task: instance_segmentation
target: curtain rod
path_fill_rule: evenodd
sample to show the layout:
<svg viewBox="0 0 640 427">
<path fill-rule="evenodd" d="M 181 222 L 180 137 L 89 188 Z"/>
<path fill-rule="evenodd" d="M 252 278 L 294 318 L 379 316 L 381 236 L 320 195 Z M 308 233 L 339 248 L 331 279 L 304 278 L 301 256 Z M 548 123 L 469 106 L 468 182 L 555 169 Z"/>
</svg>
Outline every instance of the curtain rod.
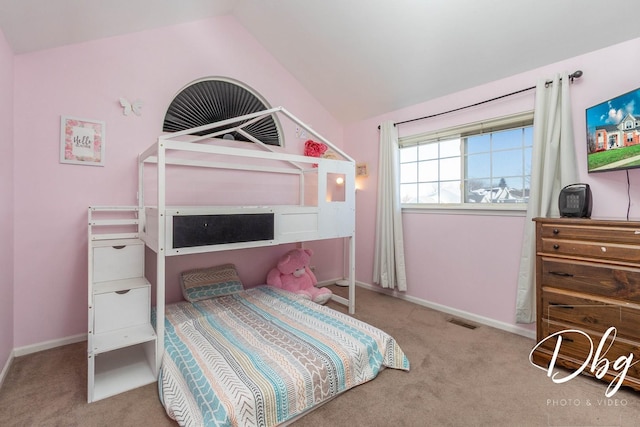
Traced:
<svg viewBox="0 0 640 427">
<path fill-rule="evenodd" d="M 407 120 L 402 121 L 394 123 L 394 126 L 420 120 L 427 119 L 450 113 L 473 107 L 518 94 L 524 92 L 532 90 L 536 88 L 536 86 L 530 87 L 496 97 L 465 106 L 442 112 L 430 115 Z M 571 83 L 577 78 L 580 78 L 583 74 L 582 70 L 577 70 L 568 76 Z M 546 84 L 548 85 L 552 83 L 552 81 L 547 81 Z M 378 125 L 378 129 L 380 129 L 380 125 Z"/>
</svg>

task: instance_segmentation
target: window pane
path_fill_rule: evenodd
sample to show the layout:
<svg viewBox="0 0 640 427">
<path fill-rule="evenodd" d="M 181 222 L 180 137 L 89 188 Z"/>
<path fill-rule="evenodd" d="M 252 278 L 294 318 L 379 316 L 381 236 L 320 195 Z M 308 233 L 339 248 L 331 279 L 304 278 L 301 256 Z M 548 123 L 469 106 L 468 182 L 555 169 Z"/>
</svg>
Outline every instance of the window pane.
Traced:
<svg viewBox="0 0 640 427">
<path fill-rule="evenodd" d="M 447 181 L 440 183 L 440 203 L 460 203 L 461 201 L 460 181 Z"/>
<path fill-rule="evenodd" d="M 413 146 L 409 147 L 404 147 L 400 149 L 400 161 L 401 163 L 410 162 L 415 162 L 417 159 L 417 154 L 418 146 Z"/>
<path fill-rule="evenodd" d="M 492 150 L 499 150 L 518 147 L 522 147 L 522 133 L 523 135 L 522 129 L 513 129 L 504 131 L 496 132 L 492 134 Z"/>
<path fill-rule="evenodd" d="M 529 182 L 530 176 L 525 176 L 517 179 L 514 183 L 514 186 L 512 190 L 512 194 L 517 198 L 519 203 L 527 203 L 529 196 Z"/>
<path fill-rule="evenodd" d="M 419 160 L 423 160 L 438 159 L 438 143 L 428 143 L 419 145 L 418 152 L 418 156 Z"/>
<path fill-rule="evenodd" d="M 457 156 L 461 156 L 460 147 L 460 139 L 451 139 L 453 140 L 440 141 L 440 158 Z"/>
<path fill-rule="evenodd" d="M 526 203 L 528 200 L 528 190 L 523 189 L 524 181 L 524 177 L 506 177 L 494 180 L 494 194 L 493 203 Z"/>
<path fill-rule="evenodd" d="M 525 175 L 530 176 L 531 174 L 532 151 L 532 148 L 526 148 L 524 151 L 524 169 Z"/>
<path fill-rule="evenodd" d="M 467 192 L 471 192 L 479 190 L 483 190 L 489 187 L 490 185 L 490 180 L 488 179 L 471 179 L 467 181 L 466 182 L 466 186 Z"/>
<path fill-rule="evenodd" d="M 477 135 L 466 138 L 466 146 L 467 154 L 471 154 L 490 151 L 490 134 L 480 134 L 482 135 Z"/>
<path fill-rule="evenodd" d="M 468 180 L 466 186 L 465 203 L 483 203 L 487 192 L 487 188 L 490 188 L 490 184 L 489 180 Z"/>
<path fill-rule="evenodd" d="M 400 165 L 400 183 L 408 183 L 417 182 L 418 175 L 417 168 L 417 163 L 406 163 Z"/>
<path fill-rule="evenodd" d="M 418 203 L 417 192 L 418 187 L 417 184 L 400 184 L 400 197 L 401 203 Z"/>
<path fill-rule="evenodd" d="M 458 180 L 461 178 L 461 174 L 460 157 L 450 158 L 444 159 L 440 161 L 440 181 L 449 180 Z"/>
<path fill-rule="evenodd" d="M 532 146 L 533 144 L 533 127 L 532 126 L 524 128 L 524 136 L 523 134 L 524 140 L 524 145 L 527 146 Z"/>
<path fill-rule="evenodd" d="M 419 203 L 439 203 L 438 196 L 438 183 L 423 183 L 418 185 L 419 197 Z"/>
<path fill-rule="evenodd" d="M 436 181 L 438 180 L 438 160 L 432 160 L 430 161 L 425 161 L 419 162 L 418 166 L 418 170 L 419 182 Z"/>
<path fill-rule="evenodd" d="M 523 153 L 522 150 L 510 150 L 506 151 L 492 152 L 493 166 L 493 176 L 504 176 L 523 175 L 523 161 L 522 157 Z"/>
<path fill-rule="evenodd" d="M 489 177 L 491 176 L 491 158 L 489 153 L 471 155 L 467 157 L 467 171 L 466 179 L 473 179 Z"/>
<path fill-rule="evenodd" d="M 511 194 L 516 198 L 519 203 L 526 202 L 525 198 L 528 196 L 528 192 L 529 191 L 525 192 L 524 188 L 524 179 L 521 177 L 511 177 L 509 180 Z"/>
</svg>

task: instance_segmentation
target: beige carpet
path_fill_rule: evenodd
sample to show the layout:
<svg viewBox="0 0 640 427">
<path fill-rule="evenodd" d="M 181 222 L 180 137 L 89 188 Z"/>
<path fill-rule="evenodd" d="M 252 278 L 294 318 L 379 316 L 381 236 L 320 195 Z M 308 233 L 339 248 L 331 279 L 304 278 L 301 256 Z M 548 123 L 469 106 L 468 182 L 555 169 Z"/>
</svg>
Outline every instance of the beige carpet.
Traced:
<svg viewBox="0 0 640 427">
<path fill-rule="evenodd" d="M 411 372 L 403 372 L 389 369 L 382 371 L 375 380 L 347 392 L 294 423 L 295 427 L 318 426 L 634 426 L 640 425 L 640 393 L 620 389 L 610 400 L 604 396 L 607 384 L 582 376 L 563 384 L 553 384 L 543 371 L 530 366 L 528 355 L 534 344 L 532 340 L 484 326 L 472 330 L 449 322 L 450 316 L 410 303 L 364 289 L 357 288 L 357 317 L 379 327 L 394 336 L 411 361 Z M 166 415 L 159 401 L 155 384 L 91 404 L 86 404 L 86 342 L 15 358 L 0 392 L 0 426 L 170 426 L 175 425 Z M 332 307 L 344 311 L 343 307 L 331 302 Z M 347 291 L 343 288 L 333 288 L 339 294 Z"/>
</svg>

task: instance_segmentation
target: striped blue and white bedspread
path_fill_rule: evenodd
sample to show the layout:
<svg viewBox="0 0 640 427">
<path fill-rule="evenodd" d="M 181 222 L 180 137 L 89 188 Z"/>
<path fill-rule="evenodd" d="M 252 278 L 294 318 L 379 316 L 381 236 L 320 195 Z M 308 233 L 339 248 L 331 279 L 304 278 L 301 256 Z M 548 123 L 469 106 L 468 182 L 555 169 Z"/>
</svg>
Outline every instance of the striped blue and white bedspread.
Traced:
<svg viewBox="0 0 640 427">
<path fill-rule="evenodd" d="M 349 316 L 273 287 L 261 286 L 235 294 L 193 303 L 183 302 L 167 306 L 165 348 L 159 383 L 160 396 L 168 415 L 184 426 L 275 426 L 298 415 L 346 390 L 375 378 L 381 368 L 388 367 L 409 371 L 409 361 L 394 339 L 383 331 Z"/>
</svg>

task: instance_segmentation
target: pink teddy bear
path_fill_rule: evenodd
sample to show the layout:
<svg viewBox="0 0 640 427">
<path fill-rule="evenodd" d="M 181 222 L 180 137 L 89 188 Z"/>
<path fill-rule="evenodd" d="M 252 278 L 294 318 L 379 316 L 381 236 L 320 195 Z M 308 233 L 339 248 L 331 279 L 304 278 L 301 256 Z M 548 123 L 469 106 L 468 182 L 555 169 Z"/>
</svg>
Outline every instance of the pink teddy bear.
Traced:
<svg viewBox="0 0 640 427">
<path fill-rule="evenodd" d="M 314 274 L 309 268 L 311 255 L 314 253 L 309 249 L 302 249 L 298 248 L 287 252 L 279 261 L 276 267 L 270 270 L 267 276 L 266 284 L 293 292 L 302 296 L 319 304 L 324 304 L 332 297 L 332 292 L 326 288 L 316 288 L 317 280 Z"/>
</svg>

